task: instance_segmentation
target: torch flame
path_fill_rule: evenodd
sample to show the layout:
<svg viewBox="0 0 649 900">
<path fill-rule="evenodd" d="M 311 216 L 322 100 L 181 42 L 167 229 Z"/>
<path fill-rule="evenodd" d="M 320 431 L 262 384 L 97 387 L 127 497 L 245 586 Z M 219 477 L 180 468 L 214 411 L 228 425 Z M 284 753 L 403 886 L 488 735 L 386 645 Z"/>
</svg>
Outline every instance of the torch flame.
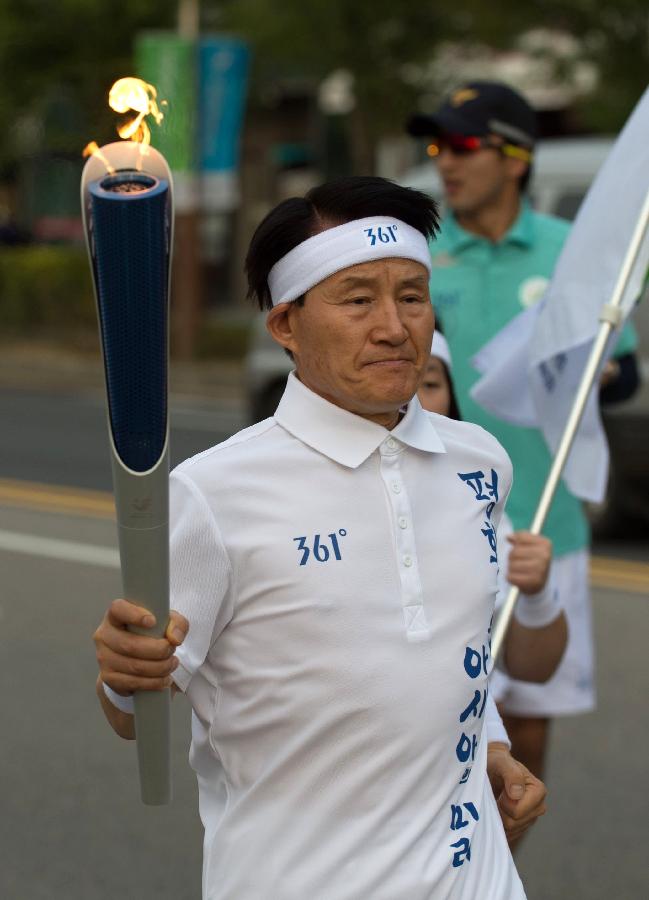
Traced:
<svg viewBox="0 0 649 900">
<path fill-rule="evenodd" d="M 108 101 L 111 108 L 120 114 L 135 113 L 122 125 L 117 128 L 118 133 L 121 138 L 134 141 L 149 146 L 151 135 L 149 127 L 146 121 L 146 116 L 151 115 L 158 126 L 164 117 L 157 103 L 157 92 L 154 86 L 134 77 L 125 77 L 116 81 L 110 89 Z"/>
<path fill-rule="evenodd" d="M 159 126 L 164 116 L 159 106 L 166 106 L 166 100 L 158 103 L 156 87 L 136 77 L 125 77 L 117 80 L 112 86 L 109 92 L 108 101 L 111 108 L 121 114 L 134 113 L 123 124 L 117 127 L 118 134 L 122 138 L 139 144 L 140 152 L 137 168 L 141 168 L 143 156 L 147 154 L 152 134 L 145 118 L 150 115 Z M 91 141 L 83 151 L 83 157 L 96 156 L 104 163 L 109 174 L 113 174 L 115 170 L 102 153 L 96 142 Z"/>
<path fill-rule="evenodd" d="M 109 174 L 114 174 L 115 170 L 104 155 L 95 141 L 91 141 L 86 146 L 82 152 L 82 156 L 85 158 L 92 156 L 97 156 L 104 164 Z"/>
</svg>

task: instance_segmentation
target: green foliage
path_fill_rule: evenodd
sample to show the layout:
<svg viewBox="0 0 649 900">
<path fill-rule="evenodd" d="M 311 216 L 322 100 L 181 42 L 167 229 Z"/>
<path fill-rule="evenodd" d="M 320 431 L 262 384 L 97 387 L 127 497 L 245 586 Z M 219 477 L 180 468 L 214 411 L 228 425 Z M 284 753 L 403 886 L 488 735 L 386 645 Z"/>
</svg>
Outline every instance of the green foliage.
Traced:
<svg viewBox="0 0 649 900">
<path fill-rule="evenodd" d="M 270 0 L 201 0 L 202 25 L 207 29 L 236 31 L 254 45 L 255 88 L 252 101 L 282 77 L 310 77 L 315 85 L 338 67 L 347 69 L 354 75 L 357 106 L 350 118 L 350 131 L 360 155 L 369 158 L 379 136 L 396 130 L 415 104 L 417 89 L 408 75 L 414 65 L 424 66 L 442 40 L 480 42 L 504 49 L 511 48 L 517 36 L 531 28 L 565 29 L 581 41 L 585 57 L 596 63 L 602 76 L 597 94 L 582 104 L 582 120 L 593 129 L 612 131 L 620 127 L 646 85 L 649 64 L 649 13 L 646 0 L 503 0 L 495 5 L 479 0 Z M 106 91 L 116 78 L 131 73 L 134 36 L 142 29 L 175 29 L 180 0 L 0 0 L 0 128 L 5 138 L 0 143 L 0 173 L 9 174 L 19 158 L 40 152 L 76 155 L 91 137 L 103 144 L 114 137 L 115 117 L 106 105 Z"/>
<path fill-rule="evenodd" d="M 583 106 L 587 122 L 598 129 L 613 130 L 621 124 L 645 86 L 649 64 L 649 15 L 646 0 L 506 0 L 494 5 L 478 0 L 354 0 L 201 0 L 203 27 L 236 31 L 254 44 L 257 93 L 279 76 L 311 76 L 315 83 L 339 67 L 354 73 L 358 103 L 354 126 L 371 145 L 379 135 L 392 130 L 414 106 L 415 89 L 404 74 L 408 67 L 428 61 L 441 40 L 466 40 L 508 49 L 523 31 L 535 27 L 564 28 L 581 40 L 585 55 L 601 67 L 601 90 Z M 140 29 L 175 29 L 179 3 L 175 0 L 0 0 L 0 128 L 5 137 L 0 144 L 0 170 L 28 152 L 42 151 L 76 154 L 91 137 L 103 144 L 114 136 L 115 117 L 106 106 L 106 92 L 113 80 L 132 71 L 133 39 Z"/>
<path fill-rule="evenodd" d="M 0 330 L 6 335 L 32 336 L 43 333 L 60 335 L 66 332 L 96 331 L 96 313 L 87 255 L 83 248 L 63 246 L 26 246 L 28 247 L 3 248 L 0 257 Z"/>
<path fill-rule="evenodd" d="M 593 96 L 583 101 L 581 110 L 582 122 L 594 130 L 614 132 L 622 126 L 647 85 L 647 72 L 649 68 L 649 9 L 646 0 L 527 0 L 526 4 L 513 0 L 506 0 L 497 5 L 486 4 L 480 0 L 462 0 L 471 18 L 473 35 L 493 46 L 508 48 L 517 35 L 530 28 L 562 29 L 576 37 L 582 45 L 584 57 L 596 64 L 600 74 L 600 84 Z"/>
<path fill-rule="evenodd" d="M 109 86 L 120 76 L 131 74 L 133 38 L 139 29 L 174 27 L 178 0 L 55 0 L 0 0 L 0 90 L 0 128 L 7 138 L 0 144 L 0 166 L 8 164 L 25 150 L 24 125 L 31 114 L 45 119 L 46 136 L 40 135 L 40 150 L 45 136 L 48 149 L 77 154 L 92 137 L 102 144 L 114 135 L 114 114 L 108 109 L 106 99 Z"/>
<path fill-rule="evenodd" d="M 0 335 L 4 338 L 44 338 L 74 348 L 98 350 L 96 309 L 87 254 L 84 248 L 60 245 L 4 248 L 0 254 Z M 202 358 L 221 359 L 239 359 L 243 357 L 248 345 L 250 327 L 248 322 L 205 318 L 199 333 L 197 355 Z"/>
<path fill-rule="evenodd" d="M 228 360 L 243 359 L 247 350 L 250 337 L 250 322 L 219 320 L 206 317 L 200 328 L 197 343 L 196 353 L 199 358 L 217 360 Z M 173 338 L 172 340 L 172 353 L 173 351 Z"/>
<path fill-rule="evenodd" d="M 318 81 L 337 68 L 347 68 L 355 77 L 358 125 L 371 143 L 382 133 L 393 131 L 414 105 L 415 90 L 404 76 L 408 67 L 429 61 L 437 45 L 444 40 L 484 43 L 497 48 L 510 49 L 519 35 L 532 28 L 563 29 L 581 40 L 584 56 L 596 64 L 601 74 L 600 87 L 594 96 L 583 103 L 582 120 L 596 130 L 617 131 L 646 86 L 649 66 L 649 11 L 645 0 L 502 0 L 499 4 L 488 4 L 481 0 L 439 0 L 435 3 L 418 0 L 373 0 L 369 2 L 342 0 L 255 0 L 204 0 L 203 7 L 209 18 L 218 9 L 218 24 L 235 28 L 255 45 L 257 87 L 282 74 L 310 74 Z"/>
<path fill-rule="evenodd" d="M 365 125 L 372 137 L 393 126 L 412 108 L 413 91 L 402 76 L 403 66 L 429 58 L 438 40 L 456 33 L 461 24 L 452 2 L 424 3 L 419 0 L 376 0 L 352 3 L 345 0 L 283 0 L 282 4 L 267 0 L 237 0 L 227 5 L 223 14 L 227 23 L 253 42 L 257 61 L 258 82 L 262 84 L 272 76 L 299 73 L 320 80 L 336 69 L 343 68 L 353 73 L 358 106 L 364 115 Z"/>
</svg>

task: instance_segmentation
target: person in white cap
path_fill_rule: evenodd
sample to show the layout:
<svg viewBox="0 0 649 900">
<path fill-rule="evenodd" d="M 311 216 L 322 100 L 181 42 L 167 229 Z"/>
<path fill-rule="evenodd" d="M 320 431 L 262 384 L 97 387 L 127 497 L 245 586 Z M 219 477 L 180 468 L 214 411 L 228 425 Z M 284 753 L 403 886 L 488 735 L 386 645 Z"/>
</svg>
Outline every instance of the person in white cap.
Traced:
<svg viewBox="0 0 649 900">
<path fill-rule="evenodd" d="M 521 94 L 505 83 L 477 80 L 460 85 L 448 95 L 433 114 L 412 116 L 407 127 L 411 135 L 426 139 L 442 183 L 446 212 L 438 239 L 431 244 L 431 298 L 453 355 L 455 392 L 462 419 L 479 424 L 497 437 L 512 459 L 516 476 L 507 509 L 516 532 L 530 527 L 552 460 L 541 431 L 501 421 L 482 408 L 470 394 L 479 375 L 471 362 L 477 351 L 521 311 L 541 300 L 569 231 L 569 222 L 533 210 L 527 191 L 533 172 L 537 127 L 536 112 Z M 592 711 L 596 707 L 595 662 L 589 582 L 589 525 L 581 502 L 560 482 L 542 533 L 553 541 L 553 576 L 561 591 L 569 627 L 568 647 L 554 676 L 542 685 L 511 680 L 501 703 L 514 754 L 542 779 L 552 718 Z M 602 375 L 601 401 L 615 403 L 633 394 L 638 382 L 634 351 L 638 340 L 629 322 L 620 333 L 614 356 Z"/>
<path fill-rule="evenodd" d="M 434 325 L 428 286 L 430 259 L 427 241 L 438 227 L 435 204 L 425 196 L 377 178 L 341 179 L 281 204 L 263 220 L 252 239 L 247 261 L 250 292 L 268 312 L 267 327 L 297 366 L 275 415 L 183 463 L 172 474 L 171 572 L 173 612 L 165 640 L 127 633 L 127 624 L 147 625 L 147 612 L 123 600 L 114 600 L 94 636 L 100 668 L 97 690 L 106 716 L 120 735 L 133 738 L 132 691 L 165 688 L 170 682 L 188 697 L 193 711 L 191 762 L 198 777 L 201 816 L 205 826 L 203 896 L 209 900 L 432 900 L 521 900 L 525 895 L 511 857 L 501 815 L 513 836 L 544 811 L 545 787 L 500 746 L 490 753 L 482 729 L 489 703 L 490 630 L 497 585 L 496 531 L 511 482 L 510 461 L 496 440 L 479 427 L 423 412 L 415 394 L 428 359 Z"/>
</svg>

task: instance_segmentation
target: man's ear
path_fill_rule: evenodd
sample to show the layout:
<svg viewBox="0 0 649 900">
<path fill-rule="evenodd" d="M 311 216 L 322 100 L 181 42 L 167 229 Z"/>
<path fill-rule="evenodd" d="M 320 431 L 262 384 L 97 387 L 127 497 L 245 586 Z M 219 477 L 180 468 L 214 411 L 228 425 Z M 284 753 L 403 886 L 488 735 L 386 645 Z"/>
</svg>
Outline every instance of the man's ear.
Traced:
<svg viewBox="0 0 649 900">
<path fill-rule="evenodd" d="M 529 167 L 529 162 L 513 157 L 505 157 L 508 177 L 512 180 L 517 181 L 525 174 Z"/>
<path fill-rule="evenodd" d="M 266 327 L 273 339 L 285 349 L 294 354 L 297 346 L 293 329 L 296 306 L 294 303 L 282 303 L 270 310 L 266 319 Z"/>
</svg>

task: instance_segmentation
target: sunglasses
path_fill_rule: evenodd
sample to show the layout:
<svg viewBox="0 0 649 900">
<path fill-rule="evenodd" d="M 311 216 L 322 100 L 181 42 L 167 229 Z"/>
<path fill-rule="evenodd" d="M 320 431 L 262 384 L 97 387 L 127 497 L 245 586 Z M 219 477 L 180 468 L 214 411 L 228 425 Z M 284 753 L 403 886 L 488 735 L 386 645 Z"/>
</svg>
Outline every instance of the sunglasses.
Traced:
<svg viewBox="0 0 649 900">
<path fill-rule="evenodd" d="M 507 156 L 514 157 L 529 163 L 532 159 L 532 152 L 522 147 L 507 143 L 503 139 L 496 136 L 469 136 L 445 133 L 439 136 L 427 146 L 427 154 L 432 158 L 436 158 L 445 147 L 455 155 L 470 155 L 482 149 L 495 149 Z"/>
</svg>

